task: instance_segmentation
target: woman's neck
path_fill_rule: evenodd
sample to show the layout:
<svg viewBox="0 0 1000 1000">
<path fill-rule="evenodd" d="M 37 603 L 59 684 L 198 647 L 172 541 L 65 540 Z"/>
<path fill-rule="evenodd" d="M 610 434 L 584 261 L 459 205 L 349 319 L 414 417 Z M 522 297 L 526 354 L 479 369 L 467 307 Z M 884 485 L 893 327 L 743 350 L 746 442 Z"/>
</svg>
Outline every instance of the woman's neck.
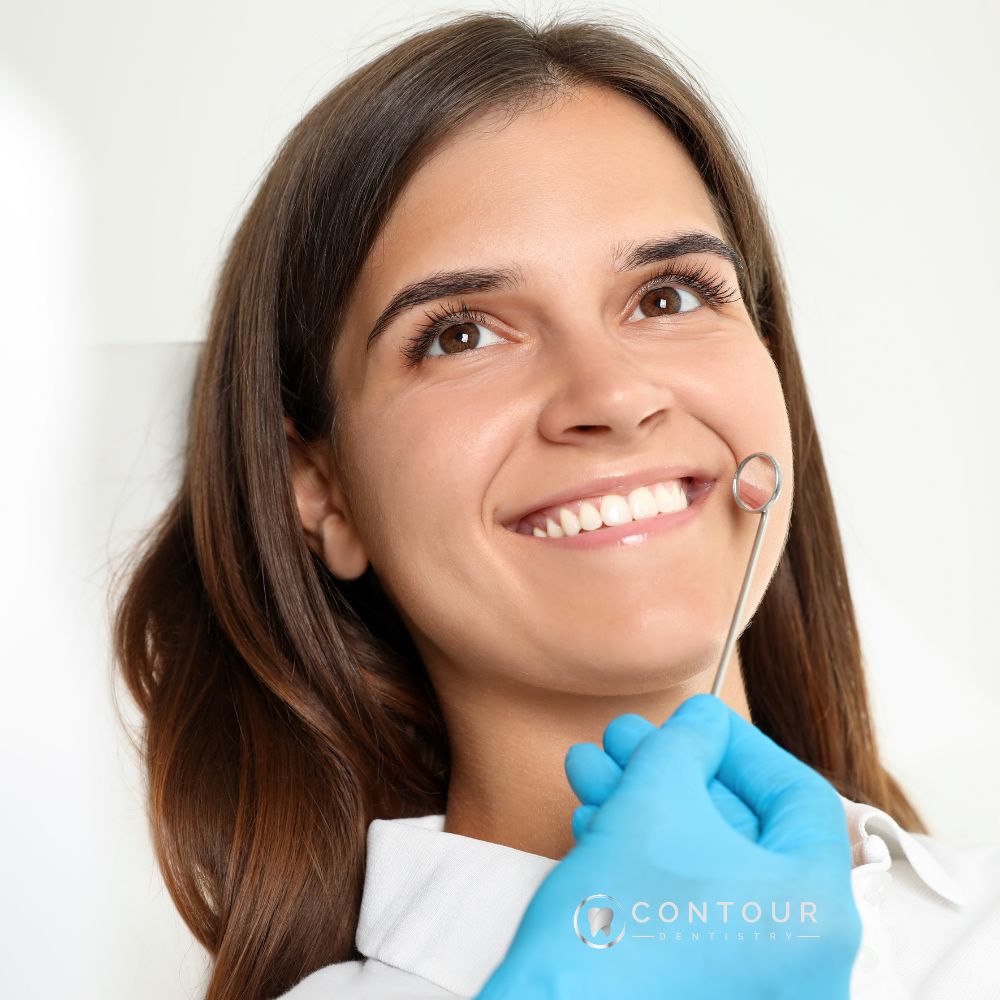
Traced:
<svg viewBox="0 0 1000 1000">
<path fill-rule="evenodd" d="M 627 696 L 585 697 L 559 692 L 523 691 L 521 696 L 477 686 L 474 691 L 463 690 L 460 698 L 442 698 L 448 720 L 452 762 L 444 831 L 497 843 L 558 861 L 573 847 L 571 824 L 573 810 L 580 804 L 570 788 L 564 770 L 565 753 L 573 743 L 591 742 L 601 746 L 604 729 L 614 717 L 632 711 L 657 724 L 664 722 L 684 699 L 710 688 L 715 666 L 681 684 L 665 690 Z M 745 719 L 751 719 L 735 650 L 722 691 L 722 700 Z"/>
</svg>

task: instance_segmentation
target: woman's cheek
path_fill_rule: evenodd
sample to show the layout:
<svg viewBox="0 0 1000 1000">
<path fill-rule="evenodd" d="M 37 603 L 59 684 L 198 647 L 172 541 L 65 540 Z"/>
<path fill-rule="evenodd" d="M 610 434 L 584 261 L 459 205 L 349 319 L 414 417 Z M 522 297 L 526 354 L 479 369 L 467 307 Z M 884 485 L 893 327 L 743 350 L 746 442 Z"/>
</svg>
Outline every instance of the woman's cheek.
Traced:
<svg viewBox="0 0 1000 1000">
<path fill-rule="evenodd" d="M 358 465 L 365 484 L 364 494 L 383 511 L 370 544 L 383 551 L 376 553 L 381 562 L 395 561 L 400 551 L 426 556 L 425 547 L 440 554 L 460 524 L 479 523 L 479 516 L 502 429 L 502 423 L 481 419 L 483 402 L 463 404 L 457 392 L 442 400 L 441 395 L 426 387 L 423 393 L 408 393 L 385 403 L 378 414 L 369 414 L 366 432 L 356 439 L 361 442 Z"/>
</svg>

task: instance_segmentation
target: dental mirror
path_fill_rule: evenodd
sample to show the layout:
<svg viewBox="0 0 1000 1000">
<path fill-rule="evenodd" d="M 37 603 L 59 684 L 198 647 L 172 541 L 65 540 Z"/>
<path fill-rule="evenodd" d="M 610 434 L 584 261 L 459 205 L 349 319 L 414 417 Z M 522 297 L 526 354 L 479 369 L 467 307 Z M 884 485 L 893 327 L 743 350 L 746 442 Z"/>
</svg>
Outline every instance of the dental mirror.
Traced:
<svg viewBox="0 0 1000 1000">
<path fill-rule="evenodd" d="M 737 630 L 761 547 L 767 523 L 770 508 L 780 494 L 782 479 L 780 465 L 774 456 L 765 452 L 756 452 L 746 457 L 739 464 L 732 479 L 732 491 L 734 500 L 741 509 L 749 513 L 760 513 L 760 519 L 733 617 L 711 691 L 712 695 L 718 696 L 722 686 L 725 670 L 737 637 Z"/>
</svg>

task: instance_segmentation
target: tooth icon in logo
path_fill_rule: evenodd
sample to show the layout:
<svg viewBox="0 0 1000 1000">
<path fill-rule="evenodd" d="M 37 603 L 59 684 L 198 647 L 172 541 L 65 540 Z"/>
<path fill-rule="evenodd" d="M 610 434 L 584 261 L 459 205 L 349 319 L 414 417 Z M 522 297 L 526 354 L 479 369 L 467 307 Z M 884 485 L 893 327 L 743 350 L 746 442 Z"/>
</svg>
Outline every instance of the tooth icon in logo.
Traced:
<svg viewBox="0 0 1000 1000">
<path fill-rule="evenodd" d="M 599 930 L 603 930 L 606 937 L 610 937 L 611 927 L 613 920 L 614 912 L 612 908 L 606 907 L 589 907 L 587 914 L 591 936 L 594 937 Z"/>
<path fill-rule="evenodd" d="M 600 950 L 609 949 L 622 941 L 627 927 L 627 919 L 622 905 L 617 899 L 604 893 L 596 893 L 586 897 L 577 904 L 574 910 L 572 924 L 575 933 L 580 942 L 590 948 Z M 596 937 L 600 930 L 604 930 L 604 939 L 599 941 Z M 619 926 L 616 934 L 612 933 L 612 924 Z M 583 930 L 583 926 L 589 926 L 589 934 Z M 610 905 L 590 905 L 602 902 Z"/>
</svg>

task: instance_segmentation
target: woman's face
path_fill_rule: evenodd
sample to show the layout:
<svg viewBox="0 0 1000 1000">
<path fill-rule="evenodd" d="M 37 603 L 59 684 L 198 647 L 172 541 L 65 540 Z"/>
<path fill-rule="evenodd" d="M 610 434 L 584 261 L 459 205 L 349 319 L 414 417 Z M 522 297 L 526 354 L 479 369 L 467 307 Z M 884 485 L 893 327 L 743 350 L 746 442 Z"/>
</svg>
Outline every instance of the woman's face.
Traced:
<svg viewBox="0 0 1000 1000">
<path fill-rule="evenodd" d="M 777 371 L 739 296 L 735 264 L 708 251 L 637 263 L 627 252 L 637 245 L 694 231 L 725 238 L 704 185 L 682 147 L 651 113 L 618 93 L 587 86 L 544 110 L 482 120 L 449 139 L 412 178 L 367 261 L 335 352 L 341 475 L 358 538 L 436 681 L 460 677 L 592 694 L 630 694 L 667 687 L 714 667 L 725 639 L 759 518 L 736 507 L 729 484 L 739 461 L 753 451 L 769 451 L 782 463 L 783 479 L 741 625 L 755 610 L 782 553 L 794 489 L 790 429 Z M 668 529 L 647 534 L 640 519 L 625 533 L 608 527 L 558 539 L 511 531 L 503 524 L 554 499 L 597 495 L 595 476 L 640 474 L 622 493 L 663 478 L 643 473 L 676 465 L 716 481 L 695 508 Z M 403 309 L 365 349 L 376 319 L 402 287 L 445 271 L 502 270 L 517 280 Z M 411 365 L 404 354 L 431 311 L 455 310 L 462 301 L 478 315 L 446 320 Z M 675 267 L 707 272 L 720 301 L 677 278 L 650 280 Z M 589 545 L 601 531 L 616 532 L 605 544 Z"/>
</svg>

